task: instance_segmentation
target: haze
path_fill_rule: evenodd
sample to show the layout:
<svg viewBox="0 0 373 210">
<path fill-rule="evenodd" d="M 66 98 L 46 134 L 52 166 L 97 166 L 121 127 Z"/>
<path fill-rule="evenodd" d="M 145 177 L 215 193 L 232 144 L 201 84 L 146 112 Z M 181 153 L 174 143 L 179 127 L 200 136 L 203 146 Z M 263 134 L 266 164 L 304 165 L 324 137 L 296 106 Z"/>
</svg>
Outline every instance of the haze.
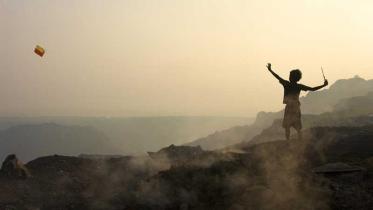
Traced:
<svg viewBox="0 0 373 210">
<path fill-rule="evenodd" d="M 123 1 L 107 0 L 74 1 L 40 0 L 0 0 L 0 44 L 0 82 L 0 116 L 55 116 L 59 115 L 78 116 L 140 116 L 187 115 L 253 116 L 260 110 L 276 111 L 282 108 L 282 88 L 265 68 L 266 62 L 272 62 L 273 69 L 286 79 L 290 69 L 299 68 L 303 71 L 302 84 L 318 85 L 323 83 L 320 67 L 322 65 L 330 82 L 356 75 L 369 79 L 373 77 L 371 58 L 373 54 L 373 1 L 321 0 L 290 0 L 276 1 L 260 0 L 244 1 L 160 0 L 156 1 L 128 0 Z M 46 54 L 42 59 L 33 53 L 33 48 L 38 44 L 46 48 Z"/>
</svg>

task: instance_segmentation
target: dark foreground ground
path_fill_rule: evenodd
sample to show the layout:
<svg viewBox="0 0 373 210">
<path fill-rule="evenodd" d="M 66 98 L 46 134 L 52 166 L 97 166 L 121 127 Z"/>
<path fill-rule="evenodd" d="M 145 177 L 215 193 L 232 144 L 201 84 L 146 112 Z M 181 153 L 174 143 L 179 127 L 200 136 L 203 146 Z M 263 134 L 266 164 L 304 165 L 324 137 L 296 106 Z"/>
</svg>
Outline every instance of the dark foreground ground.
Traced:
<svg viewBox="0 0 373 210">
<path fill-rule="evenodd" d="M 277 141 L 252 145 L 242 144 L 233 150 L 219 151 L 204 151 L 198 147 L 174 146 L 167 147 L 156 153 L 152 153 L 149 157 L 122 157 L 106 158 L 87 156 L 76 157 L 58 156 L 41 157 L 25 164 L 32 176 L 24 179 L 2 175 L 0 179 L 0 210 L 110 210 L 173 209 L 210 209 L 239 210 L 248 209 L 259 210 L 263 209 L 296 210 L 326 209 L 345 210 L 357 209 L 366 210 L 373 209 L 373 127 L 326 127 L 314 128 L 306 132 L 304 140 Z"/>
</svg>

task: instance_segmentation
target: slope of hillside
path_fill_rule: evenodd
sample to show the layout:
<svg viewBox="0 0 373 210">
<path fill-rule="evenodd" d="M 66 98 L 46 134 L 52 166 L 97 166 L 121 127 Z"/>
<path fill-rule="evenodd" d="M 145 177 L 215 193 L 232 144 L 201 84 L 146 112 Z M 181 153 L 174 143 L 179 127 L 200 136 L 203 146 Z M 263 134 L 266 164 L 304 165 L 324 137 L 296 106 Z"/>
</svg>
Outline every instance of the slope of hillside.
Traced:
<svg viewBox="0 0 373 210">
<path fill-rule="evenodd" d="M 52 123 L 46 123 L 48 124 L 28 125 L 23 125 L 12 127 L 0 132 L 0 158 L 2 159 L 7 155 L 11 153 L 18 154 L 22 161 L 29 160 L 40 156 L 56 154 L 73 155 L 77 155 L 81 153 L 93 153 L 97 154 L 108 153 L 113 153 L 117 151 L 106 136 L 102 133 L 91 127 L 73 126 L 64 126 Z"/>
<path fill-rule="evenodd" d="M 238 126 L 233 127 L 225 130 L 218 131 L 205 137 L 200 138 L 184 145 L 195 146 L 200 146 L 205 149 L 208 150 L 220 149 L 229 145 L 236 144 L 245 140 L 250 139 L 261 132 L 261 130 L 269 125 L 273 122 L 273 118 L 279 118 L 284 113 L 280 112 L 267 113 L 265 112 L 259 112 L 254 123 L 250 125 Z"/>
<path fill-rule="evenodd" d="M 207 137 L 200 138 L 190 143 L 185 144 L 185 145 L 192 146 L 200 146 L 205 149 L 210 150 L 218 149 L 227 146 L 227 143 L 232 144 L 238 143 L 242 141 L 243 139 L 247 139 L 250 138 L 255 135 L 258 129 L 253 126 L 249 126 L 245 125 L 247 126 L 236 126 L 232 128 L 216 132 L 207 136 Z"/>
<path fill-rule="evenodd" d="M 333 107 L 333 110 L 340 113 L 344 115 L 348 114 L 352 115 L 365 114 L 373 114 L 373 92 L 370 92 L 366 95 L 353 97 L 345 99 L 342 100 Z"/>
</svg>

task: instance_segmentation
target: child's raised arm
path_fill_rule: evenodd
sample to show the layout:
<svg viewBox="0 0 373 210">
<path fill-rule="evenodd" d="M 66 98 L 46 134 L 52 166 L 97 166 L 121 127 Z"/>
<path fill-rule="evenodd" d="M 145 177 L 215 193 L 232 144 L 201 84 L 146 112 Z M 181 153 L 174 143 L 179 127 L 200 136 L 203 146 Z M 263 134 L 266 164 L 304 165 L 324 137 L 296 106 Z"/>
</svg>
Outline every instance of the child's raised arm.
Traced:
<svg viewBox="0 0 373 210">
<path fill-rule="evenodd" d="M 271 63 L 268 63 L 267 65 L 267 69 L 270 71 L 273 76 L 281 82 L 286 81 L 282 78 L 272 70 L 271 65 Z"/>
</svg>

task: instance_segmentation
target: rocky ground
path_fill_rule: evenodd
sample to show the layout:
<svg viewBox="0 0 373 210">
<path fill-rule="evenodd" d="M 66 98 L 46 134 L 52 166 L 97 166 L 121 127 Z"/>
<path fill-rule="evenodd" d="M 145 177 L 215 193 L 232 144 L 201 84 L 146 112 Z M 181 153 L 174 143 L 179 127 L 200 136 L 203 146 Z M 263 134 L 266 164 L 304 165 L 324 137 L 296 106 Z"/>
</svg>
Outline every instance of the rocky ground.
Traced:
<svg viewBox="0 0 373 210">
<path fill-rule="evenodd" d="M 313 128 L 305 132 L 304 140 L 277 141 L 252 144 L 241 144 L 231 150 L 205 151 L 199 147 L 177 146 L 172 145 L 146 157 L 109 157 L 91 158 L 87 156 L 76 157 L 56 156 L 42 157 L 24 164 L 31 176 L 26 177 L 11 175 L 2 169 L 0 181 L 0 209 L 35 210 L 100 210 L 163 209 L 225 209 L 232 210 L 251 209 L 255 210 L 266 209 L 294 210 L 303 209 L 331 209 L 335 210 L 352 209 L 373 210 L 373 127 L 365 127 L 325 127 Z"/>
</svg>

